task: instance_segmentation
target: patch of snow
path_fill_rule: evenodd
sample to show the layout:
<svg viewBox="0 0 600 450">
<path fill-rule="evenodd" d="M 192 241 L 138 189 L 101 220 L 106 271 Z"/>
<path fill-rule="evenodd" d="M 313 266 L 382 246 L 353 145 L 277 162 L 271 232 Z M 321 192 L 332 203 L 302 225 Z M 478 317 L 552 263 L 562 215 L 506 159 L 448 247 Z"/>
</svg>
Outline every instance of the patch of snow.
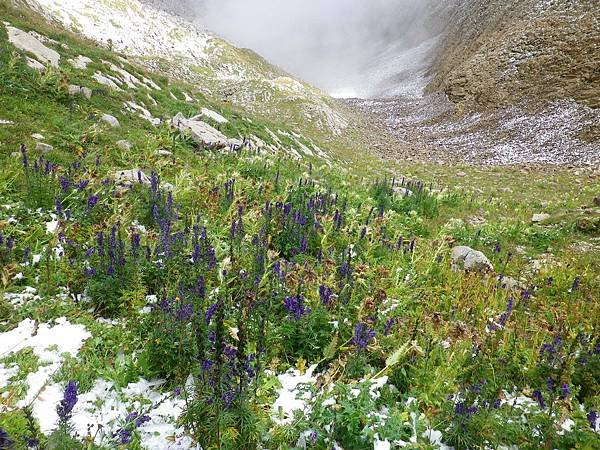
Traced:
<svg viewBox="0 0 600 450">
<path fill-rule="evenodd" d="M 291 369 L 286 373 L 278 375 L 278 379 L 282 386 L 278 391 L 278 396 L 272 407 L 272 415 L 273 421 L 281 425 L 292 423 L 295 410 L 305 411 L 307 407 L 308 394 L 304 393 L 299 398 L 300 392 L 299 386 L 315 383 L 316 379 L 313 373 L 317 366 L 313 365 L 302 375 L 298 369 Z"/>
<path fill-rule="evenodd" d="M 19 373 L 19 367 L 16 363 L 12 363 L 10 366 L 6 367 L 4 364 L 0 363 L 0 389 L 2 389 L 9 385 L 9 381 Z"/>
</svg>

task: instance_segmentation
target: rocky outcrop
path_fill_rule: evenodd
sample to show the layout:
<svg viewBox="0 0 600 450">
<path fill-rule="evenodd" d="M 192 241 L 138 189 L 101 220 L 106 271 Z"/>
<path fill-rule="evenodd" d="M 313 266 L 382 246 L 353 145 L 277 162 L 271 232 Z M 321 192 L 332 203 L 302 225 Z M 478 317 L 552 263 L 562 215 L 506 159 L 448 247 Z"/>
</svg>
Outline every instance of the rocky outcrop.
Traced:
<svg viewBox="0 0 600 450">
<path fill-rule="evenodd" d="M 44 45 L 37 37 L 32 34 L 11 26 L 6 26 L 9 42 L 22 51 L 33 54 L 36 58 L 38 63 L 47 64 L 58 69 L 60 58 L 60 54 L 54 50 Z"/>
<path fill-rule="evenodd" d="M 203 146 L 222 148 L 230 145 L 230 140 L 222 133 L 208 124 L 196 119 L 198 118 L 186 119 L 182 113 L 178 113 L 171 121 L 171 124 L 176 128 L 182 132 L 190 135 L 194 141 Z"/>
</svg>

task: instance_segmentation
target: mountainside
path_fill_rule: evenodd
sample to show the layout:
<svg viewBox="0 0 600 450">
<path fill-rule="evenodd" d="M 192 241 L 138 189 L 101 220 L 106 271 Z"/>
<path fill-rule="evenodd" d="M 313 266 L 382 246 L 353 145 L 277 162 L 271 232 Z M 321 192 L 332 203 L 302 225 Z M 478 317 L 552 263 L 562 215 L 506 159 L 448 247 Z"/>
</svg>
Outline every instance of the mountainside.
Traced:
<svg viewBox="0 0 600 450">
<path fill-rule="evenodd" d="M 545 103 L 555 100 L 572 99 L 586 106 L 600 108 L 600 50 L 598 41 L 600 26 L 600 11 L 588 0 L 520 0 L 500 1 L 466 0 L 457 4 L 449 18 L 441 44 L 436 50 L 431 72 L 435 75 L 427 90 L 431 92 L 441 90 L 454 102 L 466 106 L 499 108 L 515 104 L 523 100 L 534 103 Z"/>
<path fill-rule="evenodd" d="M 312 132 L 328 131 L 338 135 L 347 127 L 347 121 L 327 95 L 271 65 L 252 51 L 236 48 L 218 37 L 200 30 L 184 19 L 135 0 L 22 0 L 49 19 L 102 44 L 127 55 L 150 69 L 157 69 L 167 74 L 194 84 L 201 91 L 274 119 L 284 119 L 289 123 L 310 127 Z"/>
<path fill-rule="evenodd" d="M 412 159 L 449 164 L 479 164 L 500 165 L 523 164 L 566 164 L 597 169 L 600 162 L 600 53 L 599 48 L 600 12 L 587 1 L 492 1 L 461 0 L 440 2 L 435 14 L 445 24 L 435 42 L 427 41 L 411 50 L 399 52 L 396 57 L 399 63 L 384 95 L 365 100 L 352 100 L 347 103 L 363 112 L 382 133 L 389 132 L 398 143 L 385 145 L 381 153 L 390 157 L 401 152 Z"/>
<path fill-rule="evenodd" d="M 343 111 L 349 124 L 342 134 L 321 115 L 332 100 L 314 88 L 289 78 L 293 91 L 273 89 L 282 73 L 250 51 L 241 50 L 174 17 L 126 0 L 0 1 L 0 450 L 347 450 L 596 449 L 600 440 L 600 175 L 592 168 L 429 164 L 424 158 L 411 162 L 388 132 L 343 106 L 332 103 L 331 112 Z M 397 121 L 408 104 L 414 116 L 433 113 L 422 83 L 399 96 L 360 103 L 365 108 L 391 107 Z M 235 84 L 237 102 L 224 100 L 222 89 L 242 72 L 249 77 Z M 280 93 L 264 104 L 255 100 L 256 89 Z M 420 68 L 408 77 L 427 76 Z M 384 160 L 375 152 L 391 152 Z"/>
</svg>

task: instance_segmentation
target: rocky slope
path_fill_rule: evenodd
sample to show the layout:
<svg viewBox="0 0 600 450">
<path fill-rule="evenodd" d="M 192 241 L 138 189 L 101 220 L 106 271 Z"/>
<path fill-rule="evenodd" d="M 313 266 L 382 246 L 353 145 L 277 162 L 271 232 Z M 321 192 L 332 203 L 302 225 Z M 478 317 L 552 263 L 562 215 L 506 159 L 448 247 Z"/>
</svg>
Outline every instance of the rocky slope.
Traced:
<svg viewBox="0 0 600 450">
<path fill-rule="evenodd" d="M 31 7 L 47 18 L 67 28 L 124 54 L 151 69 L 159 70 L 174 77 L 192 82 L 204 93 L 219 96 L 225 101 L 241 106 L 268 117 L 299 124 L 316 133 L 325 131 L 339 134 L 347 127 L 347 121 L 327 95 L 271 65 L 252 51 L 237 48 L 216 36 L 202 31 L 180 17 L 137 1 L 107 0 L 19 0 L 15 2 Z"/>
</svg>

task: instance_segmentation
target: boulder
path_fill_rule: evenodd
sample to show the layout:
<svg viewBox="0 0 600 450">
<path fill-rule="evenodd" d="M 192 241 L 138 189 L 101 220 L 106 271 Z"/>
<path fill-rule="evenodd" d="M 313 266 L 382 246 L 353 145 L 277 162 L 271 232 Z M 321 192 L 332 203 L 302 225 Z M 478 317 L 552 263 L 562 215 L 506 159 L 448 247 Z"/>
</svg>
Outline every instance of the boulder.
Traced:
<svg viewBox="0 0 600 450">
<path fill-rule="evenodd" d="M 452 258 L 452 269 L 457 271 L 462 269 L 466 271 L 493 271 L 493 266 L 486 256 L 481 252 L 466 246 L 459 246 L 452 249 L 451 260 Z"/>
<path fill-rule="evenodd" d="M 543 213 L 539 213 L 541 214 L 534 214 L 532 217 L 531 221 L 534 223 L 539 223 L 544 221 L 550 218 L 551 217 L 549 214 Z"/>
<path fill-rule="evenodd" d="M 206 123 L 198 120 L 188 119 L 185 118 L 182 113 L 178 113 L 171 121 L 171 124 L 182 132 L 187 133 L 199 144 L 206 146 L 221 148 L 228 146 L 230 143 L 228 138 L 218 130 Z"/>
<path fill-rule="evenodd" d="M 190 120 L 195 120 L 199 117 L 202 116 L 207 117 L 215 121 L 216 122 L 221 124 L 228 123 L 228 120 L 224 117 L 218 113 L 209 109 L 205 108 L 202 108 L 201 111 L 200 115 L 193 118 Z"/>
<path fill-rule="evenodd" d="M 53 146 L 50 145 L 45 143 L 39 142 L 37 142 L 36 145 L 35 149 L 38 151 L 40 151 L 46 153 L 50 152 L 53 150 Z"/>
<path fill-rule="evenodd" d="M 131 150 L 132 146 L 132 145 L 129 141 L 125 140 L 120 140 L 116 142 L 117 147 L 123 150 L 127 151 Z"/>
<path fill-rule="evenodd" d="M 59 68 L 60 54 L 54 50 L 47 47 L 37 38 L 33 35 L 17 28 L 10 26 L 6 26 L 7 29 L 9 42 L 22 51 L 33 54 L 38 60 L 53 67 Z"/>
<path fill-rule="evenodd" d="M 108 124 L 112 127 L 115 128 L 120 127 L 120 124 L 118 120 L 113 116 L 108 114 L 104 114 L 101 116 L 101 120 Z"/>
<path fill-rule="evenodd" d="M 89 58 L 85 56 L 79 55 L 77 58 L 73 59 L 69 59 L 68 62 L 75 68 L 82 70 L 86 69 L 88 64 L 92 63 L 93 61 Z"/>
<path fill-rule="evenodd" d="M 69 85 L 68 87 L 68 91 L 70 95 L 82 95 L 86 97 L 88 99 L 90 99 L 92 95 L 92 90 L 86 87 L 75 85 Z"/>
<path fill-rule="evenodd" d="M 100 73 L 101 72 L 97 72 L 91 77 L 100 84 L 107 86 L 117 91 L 122 91 L 122 90 L 114 81 Z"/>
</svg>

